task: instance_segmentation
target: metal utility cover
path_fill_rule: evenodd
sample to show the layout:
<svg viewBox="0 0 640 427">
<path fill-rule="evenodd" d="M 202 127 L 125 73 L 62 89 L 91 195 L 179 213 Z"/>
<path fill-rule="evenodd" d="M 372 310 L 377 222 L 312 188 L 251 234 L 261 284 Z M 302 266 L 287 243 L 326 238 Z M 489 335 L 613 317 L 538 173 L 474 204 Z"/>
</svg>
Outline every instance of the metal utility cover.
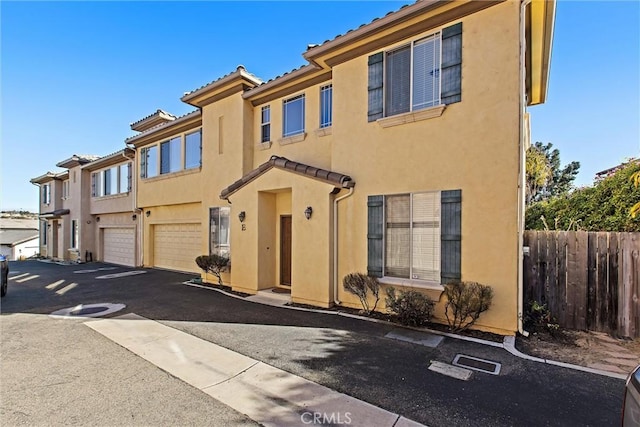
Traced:
<svg viewBox="0 0 640 427">
<path fill-rule="evenodd" d="M 398 328 L 393 330 L 385 335 L 386 338 L 389 338 L 421 345 L 433 348 L 437 347 L 443 339 L 443 337 L 429 333 Z"/>
<path fill-rule="evenodd" d="M 494 375 L 498 375 L 501 369 L 501 365 L 500 363 L 487 360 L 471 356 L 459 354 L 455 356 L 455 357 L 452 363 L 453 365 L 475 370 L 486 373 Z"/>
</svg>

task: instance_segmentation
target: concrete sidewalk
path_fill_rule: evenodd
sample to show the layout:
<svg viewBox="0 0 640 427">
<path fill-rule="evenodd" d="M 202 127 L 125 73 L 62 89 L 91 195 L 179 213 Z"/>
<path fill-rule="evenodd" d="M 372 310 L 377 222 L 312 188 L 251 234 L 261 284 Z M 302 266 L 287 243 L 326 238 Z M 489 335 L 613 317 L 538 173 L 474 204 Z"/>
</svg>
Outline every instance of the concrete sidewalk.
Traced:
<svg viewBox="0 0 640 427">
<path fill-rule="evenodd" d="M 294 426 L 318 424 L 346 424 L 358 426 L 374 426 L 405 427 L 422 425 L 399 415 L 346 395 L 269 365 L 149 319 L 133 314 L 128 314 L 120 317 L 86 322 L 89 327 L 160 368 L 261 424 L 267 426 Z"/>
</svg>

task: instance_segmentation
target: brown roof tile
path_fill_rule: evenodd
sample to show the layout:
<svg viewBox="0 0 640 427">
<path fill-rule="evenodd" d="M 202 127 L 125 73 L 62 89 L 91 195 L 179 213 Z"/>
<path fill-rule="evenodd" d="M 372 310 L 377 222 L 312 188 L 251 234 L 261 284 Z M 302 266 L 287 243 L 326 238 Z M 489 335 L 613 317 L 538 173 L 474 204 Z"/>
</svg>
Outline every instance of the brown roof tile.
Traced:
<svg viewBox="0 0 640 427">
<path fill-rule="evenodd" d="M 226 199 L 232 194 L 264 173 L 273 168 L 286 170 L 313 178 L 318 179 L 343 188 L 351 188 L 355 186 L 355 183 L 350 176 L 314 167 L 287 159 L 287 158 L 276 156 L 272 156 L 269 160 L 248 173 L 238 180 L 223 190 L 220 195 L 220 199 Z"/>
</svg>

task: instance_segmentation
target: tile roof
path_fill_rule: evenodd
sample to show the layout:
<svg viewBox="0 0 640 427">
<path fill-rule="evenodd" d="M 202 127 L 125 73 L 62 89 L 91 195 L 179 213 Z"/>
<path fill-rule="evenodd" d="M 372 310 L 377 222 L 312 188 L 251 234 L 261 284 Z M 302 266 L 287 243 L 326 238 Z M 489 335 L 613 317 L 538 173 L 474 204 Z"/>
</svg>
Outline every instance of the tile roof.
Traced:
<svg viewBox="0 0 640 427">
<path fill-rule="evenodd" d="M 131 129 L 137 131 L 143 131 L 154 126 L 155 126 L 155 122 L 163 122 L 175 120 L 177 117 L 172 114 L 158 108 L 155 112 L 137 121 L 129 124 Z"/>
<path fill-rule="evenodd" d="M 126 160 L 123 154 L 125 155 L 134 156 L 136 151 L 128 147 L 121 150 L 100 157 L 96 160 L 83 166 L 83 169 L 94 170 L 103 166 L 120 161 L 124 161 Z M 133 158 L 127 156 L 130 160 Z"/>
<path fill-rule="evenodd" d="M 284 170 L 300 174 L 344 188 L 351 188 L 355 186 L 355 183 L 350 176 L 327 170 L 318 168 L 290 160 L 286 158 L 273 155 L 269 160 L 245 175 L 239 180 L 222 190 L 220 197 L 222 199 L 227 199 L 230 195 L 268 171 L 273 168 Z"/>
<path fill-rule="evenodd" d="M 92 162 L 100 157 L 96 155 L 80 155 L 74 154 L 70 157 L 56 164 L 56 166 L 66 168 L 73 167 L 77 165 L 81 165 Z"/>
<path fill-rule="evenodd" d="M 197 109 L 180 116 L 176 117 L 176 119 L 168 122 L 162 123 L 146 130 L 136 135 L 129 137 L 125 139 L 125 143 L 128 143 L 149 134 L 154 132 L 165 127 L 176 125 L 182 121 L 187 119 L 191 117 L 197 116 L 201 114 L 201 109 Z"/>
<path fill-rule="evenodd" d="M 181 99 L 184 101 L 186 97 L 187 99 L 198 92 L 203 91 L 216 84 L 221 82 L 222 80 L 227 79 L 237 73 L 242 75 L 254 81 L 258 85 L 263 83 L 261 79 L 246 70 L 246 68 L 242 65 L 238 65 L 235 71 L 229 73 L 223 76 L 189 92 L 184 93 Z"/>
</svg>

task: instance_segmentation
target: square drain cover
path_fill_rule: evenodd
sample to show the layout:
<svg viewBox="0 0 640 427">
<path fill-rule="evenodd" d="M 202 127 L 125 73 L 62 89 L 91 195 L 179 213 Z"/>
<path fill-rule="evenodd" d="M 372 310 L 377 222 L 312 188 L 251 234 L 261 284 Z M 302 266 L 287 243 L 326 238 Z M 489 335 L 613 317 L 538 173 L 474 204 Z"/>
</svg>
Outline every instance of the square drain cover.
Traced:
<svg viewBox="0 0 640 427">
<path fill-rule="evenodd" d="M 501 367 L 500 363 L 465 355 L 459 354 L 455 356 L 452 365 L 458 366 L 483 372 L 494 375 L 499 375 Z"/>
</svg>

